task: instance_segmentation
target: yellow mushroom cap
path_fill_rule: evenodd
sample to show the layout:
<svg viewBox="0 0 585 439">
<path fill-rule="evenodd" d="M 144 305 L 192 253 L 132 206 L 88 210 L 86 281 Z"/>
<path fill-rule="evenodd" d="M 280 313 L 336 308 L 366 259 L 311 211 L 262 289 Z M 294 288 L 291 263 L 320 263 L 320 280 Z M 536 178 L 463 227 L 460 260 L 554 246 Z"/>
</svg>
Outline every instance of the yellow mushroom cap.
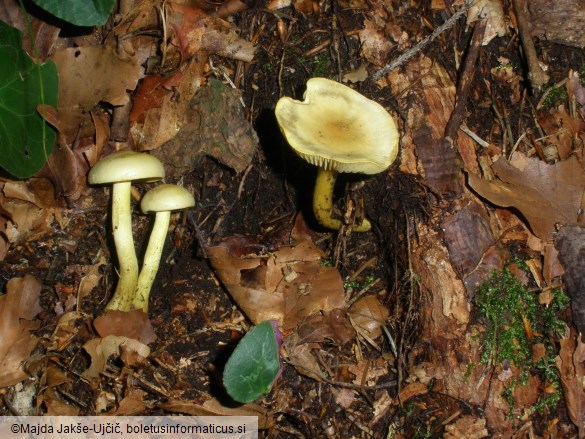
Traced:
<svg viewBox="0 0 585 439">
<path fill-rule="evenodd" d="M 145 153 L 140 153 L 132 151 L 120 151 L 110 155 L 96 163 L 90 171 L 88 175 L 88 182 L 92 185 L 133 181 L 157 181 L 165 177 L 164 165 L 155 157 Z"/>
<path fill-rule="evenodd" d="M 399 133 L 393 118 L 381 105 L 365 97 L 351 88 L 337 82 L 323 78 L 312 78 L 308 80 L 303 102 L 287 97 L 282 98 L 276 103 L 275 114 L 280 128 L 290 145 L 296 153 L 310 163 L 328 170 L 369 174 L 375 174 L 383 171 L 392 164 L 398 154 Z"/>
<path fill-rule="evenodd" d="M 143 197 L 140 204 L 142 212 L 147 213 L 166 211 L 172 211 L 186 209 L 194 206 L 195 202 L 194 198 L 190 191 L 181 186 L 170 184 L 160 184 L 146 193 Z"/>
</svg>

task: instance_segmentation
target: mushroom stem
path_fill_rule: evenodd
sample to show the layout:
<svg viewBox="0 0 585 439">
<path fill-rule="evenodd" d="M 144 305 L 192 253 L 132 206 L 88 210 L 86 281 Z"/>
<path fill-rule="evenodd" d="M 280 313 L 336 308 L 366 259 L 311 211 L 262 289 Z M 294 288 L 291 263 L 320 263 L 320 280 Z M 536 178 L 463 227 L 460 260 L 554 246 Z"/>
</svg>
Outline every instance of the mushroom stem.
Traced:
<svg viewBox="0 0 585 439">
<path fill-rule="evenodd" d="M 333 170 L 325 170 L 319 166 L 315 186 L 313 200 L 313 211 L 318 222 L 323 226 L 331 229 L 338 230 L 342 225 L 341 221 L 332 217 L 333 209 L 333 194 L 338 172 Z M 371 223 L 365 218 L 361 224 L 352 226 L 351 230 L 357 232 L 364 232 L 371 229 Z"/>
<path fill-rule="evenodd" d="M 135 291 L 138 274 L 138 264 L 134 246 L 132 230 L 132 223 L 130 207 L 130 200 L 131 182 L 119 182 L 112 185 L 112 225 L 113 235 L 119 266 L 119 277 L 116 289 L 112 298 L 106 306 L 107 309 L 126 311 L 130 310 L 130 304 Z"/>
<path fill-rule="evenodd" d="M 149 299 L 151 288 L 158 270 L 170 221 L 171 211 L 161 211 L 156 213 L 155 220 L 144 257 L 142 268 L 138 277 L 137 285 L 135 294 L 131 304 L 131 309 L 141 309 L 145 312 L 148 312 Z"/>
</svg>

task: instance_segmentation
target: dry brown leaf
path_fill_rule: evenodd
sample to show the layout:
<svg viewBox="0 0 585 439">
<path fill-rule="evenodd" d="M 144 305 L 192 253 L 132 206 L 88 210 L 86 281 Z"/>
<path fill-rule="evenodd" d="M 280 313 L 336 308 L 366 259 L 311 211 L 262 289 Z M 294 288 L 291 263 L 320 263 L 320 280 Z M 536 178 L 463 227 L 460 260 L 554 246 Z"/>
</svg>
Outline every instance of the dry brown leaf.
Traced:
<svg viewBox="0 0 585 439">
<path fill-rule="evenodd" d="M 47 349 L 50 351 L 59 352 L 65 349 L 79 332 L 81 327 L 87 324 L 88 316 L 78 311 L 70 311 L 72 312 L 67 312 L 61 316 L 53 333 L 50 339 L 50 343 Z"/>
<path fill-rule="evenodd" d="M 171 165 L 171 172 L 166 174 L 176 176 L 191 172 L 193 168 L 197 166 L 203 155 L 208 155 L 239 173 L 245 170 L 250 164 L 257 149 L 258 137 L 252 125 L 244 115 L 244 110 L 241 104 L 242 92 L 224 85 L 218 80 L 211 78 L 204 87 L 200 88 L 195 95 L 188 103 L 188 111 L 177 113 L 180 117 L 179 123 L 174 125 L 182 127 L 174 137 L 161 148 L 152 152 L 167 164 Z M 148 143 L 153 144 L 151 139 Z M 179 101 L 185 97 L 181 96 Z"/>
<path fill-rule="evenodd" d="M 283 342 L 283 356 L 289 364 L 293 365 L 300 374 L 307 376 L 317 381 L 321 381 L 323 376 L 323 372 L 316 357 L 312 354 L 313 345 L 301 342 L 298 332 L 295 331 L 286 336 Z"/>
<path fill-rule="evenodd" d="M 107 336 L 103 338 L 93 339 L 84 344 L 83 349 L 91 356 L 91 364 L 89 368 L 82 373 L 82 377 L 97 378 L 105 369 L 108 358 L 113 355 L 119 356 L 124 360 L 128 361 L 125 365 L 130 366 L 141 363 L 150 355 L 150 348 L 136 340 L 121 336 Z"/>
<path fill-rule="evenodd" d="M 120 402 L 117 407 L 108 412 L 108 415 L 115 416 L 134 416 L 143 414 L 146 407 L 145 399 L 148 395 L 148 393 L 139 389 L 131 389 L 128 393 Z"/>
<path fill-rule="evenodd" d="M 486 426 L 486 420 L 483 418 L 478 418 L 474 416 L 463 416 L 445 427 L 445 432 L 443 436 L 444 439 L 479 439 L 490 436 Z"/>
<path fill-rule="evenodd" d="M 114 336 L 119 336 L 140 341 L 141 343 L 148 344 L 154 342 L 157 338 L 147 314 L 143 311 L 138 309 L 126 312 L 117 310 L 107 310 L 103 315 L 96 318 L 93 323 L 95 329 L 101 337 Z"/>
<path fill-rule="evenodd" d="M 497 36 L 503 37 L 508 32 L 501 0 L 475 0 L 470 7 L 468 11 L 467 22 L 468 26 L 478 20 L 487 20 L 482 45 L 487 45 L 491 40 Z"/>
<path fill-rule="evenodd" d="M 129 101 L 128 90 L 134 90 L 142 74 L 142 69 L 136 58 L 120 59 L 111 46 L 89 46 L 63 49 L 54 53 L 51 58 L 57 65 L 59 73 L 59 105 L 58 109 L 61 132 L 66 136 L 68 143 L 72 143 L 78 133 L 80 122 L 84 121 L 91 125 L 90 112 L 96 104 L 102 101 L 117 106 L 123 105 Z"/>
<path fill-rule="evenodd" d="M 416 381 L 406 385 L 399 393 L 398 397 L 402 404 L 411 398 L 416 396 L 421 395 L 428 393 L 428 386 L 418 381 Z"/>
<path fill-rule="evenodd" d="M 321 311 L 327 312 L 337 308 L 346 308 L 342 280 L 337 270 L 331 267 L 323 267 L 320 263 L 323 252 L 309 240 L 308 235 L 303 235 L 304 239 L 290 246 L 282 246 L 272 253 L 261 257 L 256 254 L 261 246 L 241 237 L 232 237 L 220 244 L 207 250 L 213 268 L 236 302 L 253 323 L 257 324 L 265 320 L 278 320 L 285 330 L 294 328 L 299 320 Z"/>
<path fill-rule="evenodd" d="M 178 400 L 171 400 L 165 403 L 156 405 L 158 407 L 172 413 L 177 413 L 188 414 L 194 416 L 253 416 L 258 418 L 258 425 L 259 429 L 267 429 L 274 425 L 274 420 L 271 413 L 268 412 L 267 409 L 258 404 L 250 403 L 234 407 L 226 407 L 217 398 L 213 398 L 206 401 L 202 404 L 193 403 L 192 401 Z"/>
<path fill-rule="evenodd" d="M 352 340 L 355 336 L 355 331 L 348 320 L 345 311 L 341 309 L 334 309 L 330 312 L 326 313 L 316 313 L 310 316 L 301 322 L 298 327 L 298 333 L 300 338 L 299 343 L 318 343 L 323 342 L 327 339 L 334 341 L 337 345 L 343 345 Z"/>
<path fill-rule="evenodd" d="M 205 13 L 199 9 L 191 6 L 174 3 L 167 3 L 167 13 L 166 22 L 169 27 L 173 29 L 172 43 L 179 48 L 183 59 L 188 59 L 197 53 L 202 51 L 209 54 L 214 54 L 246 62 L 251 62 L 254 56 L 254 48 L 252 43 L 238 36 L 228 22 Z"/>
<path fill-rule="evenodd" d="M 498 159 L 492 167 L 500 181 L 487 181 L 473 174 L 468 174 L 470 186 L 480 195 L 496 205 L 504 207 L 514 207 L 522 213 L 529 223 L 532 230 L 536 236 L 546 241 L 550 240 L 557 224 L 576 223 L 581 200 L 581 196 L 585 188 L 585 173 L 576 158 L 572 157 L 567 160 L 551 165 L 545 163 L 536 158 L 527 159 L 522 154 L 514 153 L 518 164 L 514 167 L 503 158 Z"/>
<path fill-rule="evenodd" d="M 370 339 L 374 340 L 382 334 L 382 328 L 389 316 L 389 310 L 380 302 L 376 296 L 371 295 L 362 298 L 355 302 L 349 310 L 348 313 L 351 317 L 353 324 L 357 327 L 359 332 L 364 332 Z"/>
<path fill-rule="evenodd" d="M 371 63 L 378 66 L 382 66 L 386 61 L 387 56 L 392 47 L 392 43 L 385 36 L 383 32 L 377 29 L 375 24 L 371 19 L 366 19 L 364 22 L 364 28 L 359 31 L 359 36 L 362 47 L 361 48 L 362 56 Z"/>
<path fill-rule="evenodd" d="M 37 342 L 37 338 L 29 332 L 36 326 L 32 321 L 42 309 L 39 302 L 41 285 L 35 278 L 29 275 L 9 280 L 6 285 L 6 294 L 0 296 L 0 388 L 13 385 L 29 376 L 22 367 L 23 362 L 28 359 L 31 352 Z"/>
<path fill-rule="evenodd" d="M 57 392 L 54 389 L 50 388 L 43 392 L 42 396 L 43 402 L 46 407 L 46 413 L 43 414 L 46 416 L 78 416 L 80 411 L 79 407 L 69 404 L 61 398 Z"/>
</svg>

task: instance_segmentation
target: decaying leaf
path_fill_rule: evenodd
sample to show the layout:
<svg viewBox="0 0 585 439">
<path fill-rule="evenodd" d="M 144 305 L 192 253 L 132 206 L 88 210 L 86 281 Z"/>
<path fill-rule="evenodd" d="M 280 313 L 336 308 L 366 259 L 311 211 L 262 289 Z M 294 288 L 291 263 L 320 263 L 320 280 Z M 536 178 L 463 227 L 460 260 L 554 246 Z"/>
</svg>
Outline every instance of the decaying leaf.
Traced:
<svg viewBox="0 0 585 439">
<path fill-rule="evenodd" d="M 513 155 L 513 165 L 502 157 L 491 166 L 500 180 L 490 181 L 484 180 L 473 174 L 469 174 L 469 184 L 477 193 L 496 205 L 504 207 L 514 207 L 520 211 L 527 220 L 535 235 L 545 241 L 551 240 L 556 224 L 576 223 L 581 200 L 581 196 L 585 188 L 585 174 L 577 159 L 573 157 L 552 165 L 543 162 L 537 158 L 528 158 L 517 152 Z"/>
<path fill-rule="evenodd" d="M 313 345 L 302 342 L 297 332 L 295 331 L 290 334 L 284 339 L 283 346 L 283 355 L 287 362 L 295 367 L 298 372 L 320 382 L 323 375 L 323 372 L 316 357 L 312 354 Z"/>
<path fill-rule="evenodd" d="M 211 398 L 202 404 L 198 404 L 191 401 L 179 400 L 171 400 L 165 403 L 156 405 L 158 407 L 172 413 L 180 413 L 195 416 L 253 416 L 258 418 L 258 425 L 259 429 L 267 429 L 274 425 L 274 420 L 272 414 L 267 411 L 263 406 L 253 403 L 246 404 L 235 407 L 228 407 L 224 405 L 216 398 Z"/>
<path fill-rule="evenodd" d="M 126 337 L 130 339 L 138 340 L 142 343 L 147 344 L 154 342 L 157 338 L 147 314 L 144 311 L 136 309 L 128 312 L 113 310 L 108 310 L 102 315 L 96 318 L 93 323 L 96 330 L 101 337 L 115 336 Z"/>
<path fill-rule="evenodd" d="M 348 320 L 345 310 L 340 309 L 333 309 L 332 311 L 324 313 L 315 313 L 308 317 L 299 324 L 298 333 L 300 338 L 299 343 L 318 343 L 323 342 L 328 339 L 334 341 L 337 345 L 342 345 L 352 340 L 355 336 L 355 331 Z"/>
<path fill-rule="evenodd" d="M 358 331 L 365 333 L 370 339 L 374 340 L 382 334 L 382 328 L 389 316 L 389 310 L 380 302 L 376 296 L 370 295 L 362 298 L 353 304 L 348 313 L 351 317 L 353 324 L 358 327 Z"/>
<path fill-rule="evenodd" d="M 84 122 L 91 125 L 90 110 L 101 101 L 107 102 L 115 106 L 122 105 L 129 101 L 128 90 L 134 89 L 143 71 L 136 58 L 121 59 L 112 47 L 106 46 L 88 46 L 63 49 L 54 53 L 51 58 L 57 65 L 59 72 L 59 105 L 58 110 L 61 130 L 66 136 L 68 143 L 72 143 L 79 131 L 80 124 Z"/>
<path fill-rule="evenodd" d="M 374 65 L 382 66 L 386 60 L 388 54 L 392 47 L 392 43 L 385 36 L 383 32 L 378 29 L 373 21 L 367 18 L 364 22 L 364 28 L 358 32 L 361 44 L 361 52 L 364 58 Z"/>
<path fill-rule="evenodd" d="M 473 416 L 463 416 L 445 427 L 445 433 L 443 436 L 444 439 L 479 439 L 490 436 L 486 426 L 486 421 L 484 418 L 480 418 Z"/>
<path fill-rule="evenodd" d="M 13 278 L 6 283 L 6 294 L 0 296 L 0 388 L 15 384 L 29 376 L 22 367 L 23 362 L 28 359 L 31 352 L 37 342 L 37 338 L 31 334 L 30 330 L 36 328 L 33 320 L 41 310 L 39 301 L 41 288 L 41 284 L 33 277 L 28 274 L 21 278 Z"/>
<path fill-rule="evenodd" d="M 105 336 L 107 337 L 93 339 L 85 343 L 83 349 L 91 356 L 91 364 L 89 368 L 82 373 L 82 377 L 97 378 L 105 369 L 108 358 L 113 355 L 120 356 L 125 365 L 130 366 L 143 362 L 150 355 L 150 348 L 136 340 L 121 336 Z"/>
<path fill-rule="evenodd" d="M 502 4 L 500 0 L 475 0 L 470 7 L 468 12 L 467 21 L 468 26 L 478 20 L 487 20 L 486 27 L 483 40 L 481 45 L 487 45 L 491 40 L 497 36 L 503 37 L 507 32 L 507 26 L 505 20 L 504 12 Z"/>
<path fill-rule="evenodd" d="M 242 96 L 242 91 L 227 87 L 218 80 L 211 78 L 206 85 L 200 88 L 188 104 L 188 112 L 179 114 L 182 127 L 178 133 L 173 133 L 174 137 L 152 153 L 173 167 L 168 175 L 182 175 L 188 173 L 196 166 L 203 155 L 208 155 L 239 173 L 245 170 L 250 164 L 257 149 L 258 137 L 251 124 L 245 117 L 243 108 L 240 101 Z"/>
<path fill-rule="evenodd" d="M 278 320 L 286 331 L 296 327 L 299 320 L 321 311 L 327 312 L 337 308 L 346 308 L 342 280 L 337 269 L 320 265 L 322 252 L 305 234 L 303 239 L 291 245 L 282 246 L 274 252 L 260 256 L 256 253 L 246 253 L 245 246 L 251 247 L 250 241 L 239 238 L 228 239 L 217 246 L 207 249 L 211 264 L 222 282 L 247 316 L 256 324 L 266 320 Z"/>
</svg>

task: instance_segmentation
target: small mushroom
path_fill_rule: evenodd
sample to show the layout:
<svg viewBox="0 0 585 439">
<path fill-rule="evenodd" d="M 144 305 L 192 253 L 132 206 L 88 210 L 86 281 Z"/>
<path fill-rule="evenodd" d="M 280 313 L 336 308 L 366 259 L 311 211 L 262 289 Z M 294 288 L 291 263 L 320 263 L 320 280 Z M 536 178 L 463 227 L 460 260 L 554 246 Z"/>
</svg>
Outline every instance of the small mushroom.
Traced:
<svg viewBox="0 0 585 439">
<path fill-rule="evenodd" d="M 162 253 L 170 221 L 170 216 L 172 211 L 187 209 L 195 205 L 195 201 L 191 192 L 180 186 L 169 184 L 160 184 L 145 194 L 141 201 L 141 210 L 146 214 L 155 212 L 155 220 L 143 261 L 143 265 L 138 278 L 137 286 L 131 308 L 136 309 L 141 309 L 147 312 L 148 308 L 150 292 L 159 267 Z"/>
<path fill-rule="evenodd" d="M 382 106 L 344 85 L 324 78 L 312 78 L 308 80 L 303 102 L 287 97 L 280 98 L 276 105 L 275 114 L 280 128 L 288 142 L 298 155 L 310 163 L 319 167 L 313 197 L 313 208 L 315 216 L 319 223 L 327 228 L 336 229 L 341 228 L 341 221 L 332 217 L 333 209 L 333 192 L 338 172 L 374 174 L 384 171 L 394 162 L 398 152 L 399 134 L 394 119 Z M 361 223 L 352 227 L 352 231 L 368 231 L 371 227 L 370 221 L 364 219 Z"/>
<path fill-rule="evenodd" d="M 158 159 L 151 155 L 129 151 L 123 151 L 112 154 L 95 164 L 88 174 L 88 181 L 90 185 L 112 184 L 112 229 L 119 265 L 119 279 L 114 295 L 105 308 L 115 310 L 128 311 L 135 291 L 138 274 L 138 264 L 133 239 L 130 203 L 131 181 L 156 181 L 162 179 L 165 174 L 163 165 Z"/>
</svg>

